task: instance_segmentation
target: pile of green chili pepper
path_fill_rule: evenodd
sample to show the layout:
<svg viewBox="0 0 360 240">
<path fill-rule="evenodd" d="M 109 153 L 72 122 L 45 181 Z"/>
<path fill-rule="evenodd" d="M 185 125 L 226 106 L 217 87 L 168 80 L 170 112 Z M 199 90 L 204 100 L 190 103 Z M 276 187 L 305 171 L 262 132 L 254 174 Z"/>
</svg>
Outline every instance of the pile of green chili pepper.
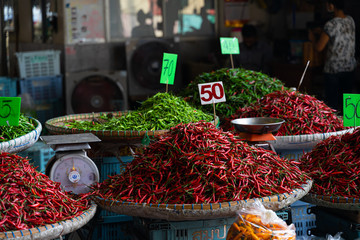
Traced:
<svg viewBox="0 0 360 240">
<path fill-rule="evenodd" d="M 343 121 L 336 115 L 336 111 L 327 106 L 324 102 L 317 99 L 309 95 L 303 94 L 297 91 L 282 90 L 268 94 L 254 103 L 246 107 L 238 109 L 236 113 L 226 120 L 223 126 L 224 130 L 234 129 L 230 122 L 232 119 L 254 117 L 270 117 L 279 118 L 285 120 L 276 135 L 278 136 L 291 135 L 310 134 L 332 132 L 344 130 Z"/>
<path fill-rule="evenodd" d="M 171 204 L 188 203 L 211 203 L 232 201 L 269 196 L 276 194 L 289 193 L 293 190 L 300 188 L 309 178 L 291 161 L 286 160 L 271 151 L 251 146 L 235 137 L 232 133 L 220 130 L 210 123 L 201 121 L 196 123 L 180 124 L 172 128 L 168 134 L 146 147 L 142 153 L 137 155 L 132 162 L 128 164 L 122 174 L 111 176 L 100 184 L 93 186 L 94 194 L 105 199 L 143 203 L 167 203 Z"/>
<path fill-rule="evenodd" d="M 186 102 L 184 100 L 169 93 L 157 93 L 157 94 L 145 100 L 139 108 L 135 111 L 131 111 L 125 115 L 120 117 L 114 117 L 110 114 L 106 115 L 105 114 L 100 117 L 100 121 L 90 121 L 78 120 L 65 122 L 65 125 L 70 128 L 90 130 L 115 130 L 119 131 L 132 130 L 140 131 L 151 130 L 159 130 L 168 129 L 180 123 L 196 122 L 202 120 L 209 121 L 213 121 L 213 116 L 205 113 L 192 107 Z"/>
<path fill-rule="evenodd" d="M 0 142 L 4 142 L 20 137 L 29 133 L 33 130 L 35 129 L 35 127 L 31 119 L 27 117 L 22 114 L 20 114 L 19 122 L 19 126 L 0 126 Z"/>
<path fill-rule="evenodd" d="M 183 91 L 179 93 L 182 97 L 185 97 L 189 103 L 197 108 L 201 109 L 205 112 L 212 112 L 212 105 L 201 105 L 199 94 L 198 85 L 200 83 L 222 81 L 226 96 L 226 102 L 216 104 L 216 113 L 220 118 L 230 117 L 240 107 L 244 107 L 269 93 L 282 89 L 284 85 L 280 80 L 269 76 L 263 73 L 241 68 L 230 69 L 224 68 L 208 73 L 204 73 L 196 77 Z"/>
<path fill-rule="evenodd" d="M 0 232 L 28 229 L 73 218 L 80 215 L 90 207 L 90 201 L 86 199 L 86 195 L 76 197 L 69 193 L 61 190 L 60 184 L 51 180 L 45 175 L 36 171 L 34 167 L 29 163 L 28 159 L 16 155 L 3 152 L 0 155 Z"/>
<path fill-rule="evenodd" d="M 353 133 L 349 133 L 339 136 L 332 136 L 317 144 L 312 151 L 305 154 L 300 158 L 301 163 L 300 167 L 309 174 L 309 176 L 313 178 L 314 183 L 310 192 L 314 194 L 329 196 L 339 196 L 353 198 L 359 198 L 360 176 L 360 129 L 356 129 Z"/>
</svg>

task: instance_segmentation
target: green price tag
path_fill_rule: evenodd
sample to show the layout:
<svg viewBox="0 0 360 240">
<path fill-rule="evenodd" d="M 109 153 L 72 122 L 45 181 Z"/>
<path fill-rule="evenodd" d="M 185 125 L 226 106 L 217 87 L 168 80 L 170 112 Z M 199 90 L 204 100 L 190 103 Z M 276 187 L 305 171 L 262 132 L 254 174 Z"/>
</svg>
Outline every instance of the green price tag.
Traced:
<svg viewBox="0 0 360 240">
<path fill-rule="evenodd" d="M 168 84 L 173 85 L 174 83 L 176 69 L 177 59 L 177 54 L 164 53 L 163 55 L 162 70 L 160 81 L 161 84 Z"/>
<path fill-rule="evenodd" d="M 21 98 L 19 97 L 0 97 L 0 126 L 17 126 L 19 125 L 19 121 L 21 102 Z"/>
<path fill-rule="evenodd" d="M 222 54 L 238 54 L 240 53 L 238 39 L 236 38 L 229 38 L 221 37 L 220 40 Z"/>
<path fill-rule="evenodd" d="M 359 126 L 360 120 L 360 104 L 359 106 L 360 100 L 360 94 L 343 94 L 343 105 L 344 113 L 343 118 L 344 126 L 350 126 L 356 127 L 354 126 Z"/>
</svg>

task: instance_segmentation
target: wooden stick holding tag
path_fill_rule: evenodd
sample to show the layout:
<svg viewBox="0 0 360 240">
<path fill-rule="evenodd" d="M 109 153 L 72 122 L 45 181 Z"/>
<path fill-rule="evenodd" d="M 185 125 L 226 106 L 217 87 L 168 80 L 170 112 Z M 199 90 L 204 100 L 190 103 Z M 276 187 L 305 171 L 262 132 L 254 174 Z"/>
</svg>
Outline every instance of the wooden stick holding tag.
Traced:
<svg viewBox="0 0 360 240">
<path fill-rule="evenodd" d="M 232 69 L 234 69 L 233 57 L 231 53 L 230 56 L 230 57 Z"/>
<path fill-rule="evenodd" d="M 213 103 L 213 108 L 214 122 L 215 127 L 216 125 L 216 117 L 215 104 L 214 100 L 212 101 Z"/>
<path fill-rule="evenodd" d="M 308 60 L 304 71 L 300 80 L 297 90 L 299 91 L 300 87 L 302 83 L 306 72 L 310 62 L 310 60 Z"/>
</svg>

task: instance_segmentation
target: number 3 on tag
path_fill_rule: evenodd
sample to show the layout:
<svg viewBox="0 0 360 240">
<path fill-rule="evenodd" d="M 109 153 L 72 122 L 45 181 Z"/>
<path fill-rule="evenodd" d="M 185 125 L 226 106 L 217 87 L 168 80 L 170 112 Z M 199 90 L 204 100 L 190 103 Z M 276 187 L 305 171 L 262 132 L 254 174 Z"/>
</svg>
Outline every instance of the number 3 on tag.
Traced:
<svg viewBox="0 0 360 240">
<path fill-rule="evenodd" d="M 200 97 L 201 103 L 202 105 L 215 103 L 222 102 L 226 102 L 225 92 L 224 91 L 223 84 L 220 80 L 220 82 L 214 82 L 210 83 L 198 84 Z"/>
</svg>

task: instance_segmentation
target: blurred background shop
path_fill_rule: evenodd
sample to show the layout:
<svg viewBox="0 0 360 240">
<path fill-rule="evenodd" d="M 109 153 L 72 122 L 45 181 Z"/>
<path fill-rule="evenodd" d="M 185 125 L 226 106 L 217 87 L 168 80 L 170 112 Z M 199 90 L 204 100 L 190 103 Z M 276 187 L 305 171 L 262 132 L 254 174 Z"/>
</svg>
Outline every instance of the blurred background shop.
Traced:
<svg viewBox="0 0 360 240">
<path fill-rule="evenodd" d="M 330 16 L 325 9 L 325 0 L 292 1 L 276 0 L 149 0 L 145 1 L 135 0 L 25 0 L 21 1 L 11 0 L 2 0 L 1 33 L 1 76 L 21 77 L 19 63 L 15 53 L 44 50 L 60 50 L 59 59 L 63 90 L 61 101 L 64 113 L 73 113 L 127 109 L 136 106 L 137 101 L 145 99 L 165 87 L 158 82 L 161 66 L 162 52 L 173 52 L 179 55 L 176 79 L 174 88 L 178 89 L 184 86 L 200 73 L 217 69 L 229 65 L 228 57 L 221 55 L 219 37 L 234 36 L 243 41 L 241 30 L 246 22 L 256 27 L 258 38 L 271 46 L 273 54 L 268 73 L 282 80 L 290 86 L 296 86 L 307 59 L 311 60 L 309 71 L 304 81 L 304 89 L 309 93 L 322 97 L 322 73 L 323 55 L 313 51 L 307 38 L 309 29 L 315 26 L 322 26 Z M 360 2 L 353 0 L 346 0 L 346 11 L 359 23 L 359 15 L 354 14 L 360 7 Z M 114 99 L 102 100 L 109 88 L 115 87 Z M 95 100 L 88 96 L 93 94 L 99 95 Z M 110 106 L 108 102 L 117 102 Z M 102 93 L 96 93 L 100 88 Z M 358 37 L 359 28 L 356 33 Z"/>
</svg>

